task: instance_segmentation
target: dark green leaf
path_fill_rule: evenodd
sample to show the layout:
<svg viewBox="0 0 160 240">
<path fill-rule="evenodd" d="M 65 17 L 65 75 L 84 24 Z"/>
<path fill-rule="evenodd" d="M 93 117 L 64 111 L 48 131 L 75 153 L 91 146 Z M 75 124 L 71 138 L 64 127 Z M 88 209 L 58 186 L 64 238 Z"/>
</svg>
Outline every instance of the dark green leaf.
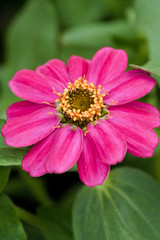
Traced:
<svg viewBox="0 0 160 240">
<path fill-rule="evenodd" d="M 17 213 L 15 207 L 11 201 L 7 196 L 3 195 L 1 195 L 0 198 L 0 239 L 3 240 L 26 240 L 26 235 L 20 222 L 18 218 Z"/>
<path fill-rule="evenodd" d="M 160 186 L 147 174 L 139 170 L 124 167 L 111 171 L 110 176 L 103 185 L 95 188 L 90 188 L 84 187 L 78 195 L 75 204 L 73 214 L 73 225 L 75 237 L 76 240 L 125 240 L 123 239 L 132 240 L 160 240 Z"/>
<path fill-rule="evenodd" d="M 8 167 L 0 167 L 0 191 L 1 193 L 8 181 L 9 174 L 10 172 L 10 168 Z"/>
<path fill-rule="evenodd" d="M 73 240 L 72 232 L 71 227 L 71 214 L 70 209 L 62 207 L 55 206 L 55 207 L 44 208 L 40 208 L 38 211 L 38 215 L 41 222 L 41 229 L 44 235 L 46 240 L 58 240 L 62 239 L 69 240 Z"/>
</svg>

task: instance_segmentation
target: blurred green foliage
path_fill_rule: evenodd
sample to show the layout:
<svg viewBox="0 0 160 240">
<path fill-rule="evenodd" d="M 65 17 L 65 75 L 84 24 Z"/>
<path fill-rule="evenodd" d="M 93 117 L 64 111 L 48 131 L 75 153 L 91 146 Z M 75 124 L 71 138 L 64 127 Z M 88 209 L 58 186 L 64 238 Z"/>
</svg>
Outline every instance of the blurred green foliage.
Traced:
<svg viewBox="0 0 160 240">
<path fill-rule="evenodd" d="M 142 0 L 36 0 L 26 0 L 7 26 L 3 40 L 4 56 L 3 60 L 0 66 L 0 119 L 0 128 L 4 123 L 6 116 L 5 112 L 8 106 L 14 102 L 20 100 L 8 89 L 8 82 L 18 70 L 28 68 L 33 70 L 38 66 L 53 58 L 58 58 L 66 62 L 71 55 L 77 55 L 91 59 L 97 50 L 104 46 L 110 46 L 114 48 L 121 48 L 127 51 L 130 64 L 140 65 L 144 65 L 148 60 L 152 60 L 152 64 L 141 67 L 155 73 L 160 73 L 160 65 L 156 60 L 160 61 L 160 15 L 159 11 L 160 7 L 160 0 L 154 0 L 150 1 Z M 36 220 L 22 211 L 19 211 L 21 219 L 25 222 L 24 227 L 29 239 L 52 239 L 52 235 L 55 233 L 54 240 L 63 239 L 65 234 L 67 239 L 72 239 L 73 235 L 71 227 L 71 212 L 65 207 L 73 204 L 79 183 L 75 182 L 66 197 L 61 189 L 62 198 L 60 207 L 50 206 L 50 197 L 47 192 L 46 187 L 49 183 L 47 176 L 35 180 L 22 173 L 18 167 L 15 168 L 16 175 L 8 184 L 5 190 L 10 197 L 15 196 L 19 199 L 23 198 L 28 202 L 32 200 L 36 206 L 43 205 L 39 210 Z M 14 239 L 19 240 L 26 239 L 24 232 L 16 214 L 16 208 L 6 196 L 0 195 L 0 221 L 2 217 L 9 223 L 12 230 L 11 235 L 3 236 L 1 232 L 6 230 L 5 221 L 0 230 L 0 239 Z M 17 166 L 21 164 L 21 160 L 29 149 L 14 149 L 5 146 L 2 136 L 0 138 L 0 191 L 4 188 L 8 180 L 10 170 L 10 166 Z M 142 169 L 151 174 L 154 178 L 160 182 L 160 147 L 158 146 L 153 157 L 146 159 L 141 159 L 128 154 L 123 162 L 117 166 L 127 165 Z M 141 100 L 155 105 L 160 110 L 160 85 L 157 84 L 154 90 Z M 112 240 L 127 239 L 123 237 L 126 231 L 122 231 L 120 239 L 112 237 Z M 115 205 L 110 201 L 104 197 L 103 201 L 108 201 L 117 212 Z M 28 219 L 32 219 L 33 226 L 31 227 Z M 81 204 L 81 197 L 77 201 L 77 205 Z M 53 186 L 53 192 L 57 184 L 58 180 Z M 126 188 L 123 194 L 127 194 L 128 189 Z M 157 132 L 160 138 L 160 131 L 158 128 Z M 1 200 L 7 201 L 5 206 Z M 83 219 L 77 219 L 76 221 L 83 221 Z M 128 175 L 125 180 L 128 181 L 129 177 Z M 93 204 L 90 210 L 94 210 Z M 45 212 L 44 206 L 48 206 Z M 76 205 L 75 211 L 79 211 Z M 114 196 L 110 193 L 113 198 L 118 199 Z M 40 226 L 41 232 L 37 230 Z M 6 16 L 10 13 L 6 11 Z M 147 202 L 148 206 L 152 202 Z M 151 237 L 153 240 L 158 238 Z M 98 216 L 101 222 L 101 216 Z M 7 203 L 9 207 L 7 210 Z"/>
</svg>

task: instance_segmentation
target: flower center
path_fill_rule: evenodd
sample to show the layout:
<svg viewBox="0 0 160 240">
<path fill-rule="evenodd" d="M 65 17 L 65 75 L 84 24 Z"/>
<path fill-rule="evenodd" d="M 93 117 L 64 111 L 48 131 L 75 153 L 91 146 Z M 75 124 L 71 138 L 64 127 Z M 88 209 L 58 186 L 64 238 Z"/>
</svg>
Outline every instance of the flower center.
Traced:
<svg viewBox="0 0 160 240">
<path fill-rule="evenodd" d="M 103 114 L 104 116 L 103 111 L 105 107 L 105 105 L 103 102 L 103 97 L 107 94 L 105 93 L 101 94 L 101 85 L 99 85 L 96 89 L 96 86 L 92 83 L 87 83 L 87 80 L 85 80 L 85 77 L 81 77 L 77 80 L 75 80 L 73 84 L 69 82 L 68 84 L 68 88 L 64 89 L 64 90 L 63 94 L 57 93 L 60 98 L 56 100 L 57 104 L 58 102 L 61 109 L 62 114 L 63 112 L 65 122 L 71 122 L 79 126 L 84 126 L 90 122 L 94 121 L 101 117 Z M 107 112 L 106 110 L 105 115 Z"/>
</svg>

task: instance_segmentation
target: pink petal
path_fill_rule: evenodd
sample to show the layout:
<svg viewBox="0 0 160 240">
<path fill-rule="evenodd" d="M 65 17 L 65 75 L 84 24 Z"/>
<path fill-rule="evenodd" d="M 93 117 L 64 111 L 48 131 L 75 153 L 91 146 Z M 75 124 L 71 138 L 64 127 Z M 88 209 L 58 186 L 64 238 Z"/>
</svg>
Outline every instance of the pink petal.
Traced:
<svg viewBox="0 0 160 240">
<path fill-rule="evenodd" d="M 102 85 L 102 86 L 106 84 L 112 80 L 118 77 L 125 72 L 126 68 L 127 68 L 128 58 L 126 52 L 122 50 L 116 50 L 109 47 L 105 47 L 101 49 L 95 54 L 95 55 L 92 60 L 88 70 L 87 79 L 90 83 L 91 82 L 96 85 Z"/>
<path fill-rule="evenodd" d="M 64 88 L 65 88 L 63 84 L 56 80 L 48 76 L 43 75 L 35 72 L 31 70 L 22 70 L 17 72 L 13 78 L 9 83 L 10 88 L 13 93 L 19 97 L 25 99 L 25 100 L 37 103 L 49 102 L 53 102 L 58 98 L 57 94 L 53 94 L 53 87 L 58 92 L 63 93 Z"/>
<path fill-rule="evenodd" d="M 53 78 L 64 84 L 66 87 L 68 82 L 71 82 L 71 80 L 69 76 L 68 69 L 68 68 L 64 62 L 60 60 L 56 59 L 52 59 L 45 64 L 41 66 L 37 67 L 36 71 L 39 73 L 40 73 Z"/>
<path fill-rule="evenodd" d="M 15 147 L 25 147 L 36 143 L 47 136 L 54 130 L 54 126 L 58 124 L 60 120 L 61 119 L 57 117 L 58 112 L 59 113 L 56 109 L 50 107 L 44 108 L 43 108 L 37 111 L 27 115 L 17 118 L 13 119 L 6 123 L 2 129 L 2 133 L 5 138 L 5 143 L 8 145 Z"/>
<path fill-rule="evenodd" d="M 104 102 L 109 105 L 116 102 L 118 103 L 115 105 L 119 105 L 127 103 L 135 100 L 142 97 L 151 91 L 155 85 L 156 81 L 146 72 L 141 70 L 137 70 L 135 69 L 130 71 L 129 71 L 124 74 L 119 78 L 115 80 L 110 82 L 105 86 L 104 87 L 105 90 L 109 90 L 109 96 L 106 95 L 104 98 Z"/>
<path fill-rule="evenodd" d="M 82 58 L 83 57 L 73 56 L 69 59 L 68 66 L 69 64 L 69 71 L 71 78 L 73 81 L 79 78 L 79 77 L 83 77 L 87 75 L 88 68 L 90 63 L 90 60 Z"/>
<path fill-rule="evenodd" d="M 73 129 L 73 126 L 69 125 L 64 126 L 66 127 L 61 128 L 56 137 L 52 147 L 47 157 L 45 167 L 46 165 L 46 170 L 50 173 L 54 172 L 57 173 L 62 173 L 66 171 L 72 167 L 77 161 L 81 153 L 82 148 L 83 144 L 83 139 L 82 130 L 79 128 Z"/>
<path fill-rule="evenodd" d="M 34 112 L 41 109 L 41 108 L 48 107 L 48 105 L 46 104 L 36 104 L 31 102 L 25 101 L 22 101 L 14 103 L 8 107 L 7 112 L 7 121 L 9 121 L 15 118 L 23 116 Z"/>
<path fill-rule="evenodd" d="M 90 124 L 88 124 L 87 130 L 90 131 L 86 134 L 88 134 L 97 152 L 99 157 L 103 163 L 108 163 L 106 164 L 112 165 L 122 161 L 125 156 L 126 152 L 126 143 L 122 138 L 118 132 L 107 122 L 103 120 L 98 120 L 98 124 L 94 125 Z"/>
<path fill-rule="evenodd" d="M 136 156 L 143 157 L 150 157 L 154 154 L 154 150 L 157 146 L 159 141 L 157 134 L 144 123 L 133 117 L 129 114 L 126 114 L 126 112 L 123 113 L 122 111 L 114 110 L 113 107 L 110 111 L 110 117 L 112 118 L 108 118 L 107 121 L 108 122 L 113 125 L 113 127 L 117 129 L 121 134 L 121 135 L 125 140 L 127 144 L 128 148 L 128 152 Z"/>
<path fill-rule="evenodd" d="M 85 183 L 84 184 L 90 187 L 93 187 L 97 185 L 101 185 L 105 180 L 109 173 L 110 167 L 108 164 L 103 164 L 100 160 L 99 156 L 94 146 L 90 140 L 90 138 L 87 133 L 83 140 L 83 149 L 79 159 L 77 163 L 78 170 L 81 181 Z"/>
<path fill-rule="evenodd" d="M 24 171 L 29 172 L 32 177 L 36 177 L 41 176 L 47 172 L 45 168 L 45 161 L 50 150 L 52 146 L 55 139 L 55 137 L 57 133 L 60 129 L 55 129 L 51 134 L 44 139 L 39 142 L 32 147 L 31 149 L 23 159 L 22 163 L 22 167 Z"/>
<path fill-rule="evenodd" d="M 154 129 L 152 128 L 156 128 L 160 126 L 160 113 L 158 109 L 151 105 L 146 103 L 135 101 L 133 102 L 119 106 L 113 106 L 108 108 L 111 113 L 125 117 L 126 115 L 126 118 L 131 117 L 136 122 L 141 122 L 142 125 L 147 128 L 148 127 Z"/>
</svg>

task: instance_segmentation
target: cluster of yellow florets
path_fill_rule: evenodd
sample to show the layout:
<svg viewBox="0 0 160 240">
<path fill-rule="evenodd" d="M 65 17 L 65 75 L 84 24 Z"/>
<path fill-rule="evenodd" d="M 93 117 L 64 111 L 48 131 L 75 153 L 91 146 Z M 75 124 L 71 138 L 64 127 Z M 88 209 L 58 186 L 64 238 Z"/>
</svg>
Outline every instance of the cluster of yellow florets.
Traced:
<svg viewBox="0 0 160 240">
<path fill-rule="evenodd" d="M 101 85 L 100 85 L 96 88 L 94 84 L 92 83 L 87 83 L 87 81 L 84 77 L 80 77 L 77 81 L 76 79 L 73 84 L 69 82 L 68 84 L 68 88 L 64 90 L 63 94 L 57 93 L 60 98 L 61 99 L 56 99 L 56 102 L 60 102 L 59 106 L 60 106 L 63 112 L 64 116 L 72 120 L 73 121 L 77 121 L 82 122 L 87 121 L 87 122 L 95 120 L 101 116 L 102 108 L 106 106 L 103 103 L 103 97 L 107 94 L 105 93 L 101 93 Z"/>
</svg>

